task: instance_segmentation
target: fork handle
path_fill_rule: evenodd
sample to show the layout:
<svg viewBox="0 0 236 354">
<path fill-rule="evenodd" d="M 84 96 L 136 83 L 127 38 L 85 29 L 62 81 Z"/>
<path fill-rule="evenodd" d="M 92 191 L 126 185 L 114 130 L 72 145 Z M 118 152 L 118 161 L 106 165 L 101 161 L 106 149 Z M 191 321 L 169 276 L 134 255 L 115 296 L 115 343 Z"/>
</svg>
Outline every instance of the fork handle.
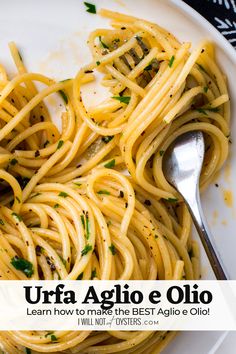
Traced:
<svg viewBox="0 0 236 354">
<path fill-rule="evenodd" d="M 223 263 L 216 249 L 217 249 L 214 242 L 213 238 L 206 221 L 203 213 L 201 205 L 199 192 L 199 188 L 196 188 L 195 198 L 191 198 L 191 200 L 188 200 L 185 198 L 188 208 L 193 220 L 195 226 L 200 237 L 202 243 L 207 255 L 217 280 L 226 280 L 229 278 L 226 276 L 227 272 L 224 269 Z"/>
</svg>

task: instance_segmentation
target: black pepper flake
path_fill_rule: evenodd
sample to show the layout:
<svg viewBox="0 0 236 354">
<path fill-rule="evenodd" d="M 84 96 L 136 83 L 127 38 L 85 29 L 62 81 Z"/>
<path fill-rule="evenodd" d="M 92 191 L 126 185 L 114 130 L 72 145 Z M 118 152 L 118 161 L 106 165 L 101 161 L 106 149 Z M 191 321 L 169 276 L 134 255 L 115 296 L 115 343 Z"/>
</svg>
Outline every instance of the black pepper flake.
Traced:
<svg viewBox="0 0 236 354">
<path fill-rule="evenodd" d="M 121 30 L 125 30 L 127 28 L 125 27 L 121 27 Z"/>
<path fill-rule="evenodd" d="M 41 156 L 40 155 L 40 154 L 39 150 L 36 150 L 35 153 L 35 157 Z"/>
<path fill-rule="evenodd" d="M 126 202 L 125 204 L 125 208 L 127 208 L 128 207 L 128 203 Z"/>
<path fill-rule="evenodd" d="M 93 73 L 93 70 L 87 70 L 83 73 Z"/>
<path fill-rule="evenodd" d="M 42 253 L 42 247 L 38 245 L 37 245 L 35 249 L 37 257 L 38 255 L 39 257 Z"/>
<path fill-rule="evenodd" d="M 219 186 L 220 185 L 216 183 L 215 186 L 216 187 L 218 188 Z"/>
<path fill-rule="evenodd" d="M 124 197 L 124 192 L 122 191 L 119 192 L 119 197 L 122 198 Z"/>
<path fill-rule="evenodd" d="M 49 141 L 47 139 L 43 145 L 44 149 L 49 143 Z"/>
<path fill-rule="evenodd" d="M 44 122 L 44 116 L 42 115 L 40 115 L 40 118 L 41 122 Z"/>
<path fill-rule="evenodd" d="M 151 201 L 149 200 L 145 200 L 144 203 L 145 205 L 150 206 L 151 206 Z"/>
<path fill-rule="evenodd" d="M 46 258 L 47 263 L 50 267 L 51 271 L 55 271 L 56 269 L 55 265 L 54 264 L 48 256 Z"/>
</svg>

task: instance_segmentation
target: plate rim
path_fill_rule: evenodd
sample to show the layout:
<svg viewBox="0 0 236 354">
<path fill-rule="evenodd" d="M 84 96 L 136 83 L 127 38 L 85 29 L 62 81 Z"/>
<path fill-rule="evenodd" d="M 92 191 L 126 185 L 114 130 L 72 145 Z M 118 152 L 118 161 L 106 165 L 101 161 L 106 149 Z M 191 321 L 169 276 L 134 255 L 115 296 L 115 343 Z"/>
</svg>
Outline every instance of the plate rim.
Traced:
<svg viewBox="0 0 236 354">
<path fill-rule="evenodd" d="M 205 28 L 209 30 L 210 28 L 211 32 L 211 35 L 215 37 L 216 39 L 216 45 L 221 47 L 221 48 L 229 57 L 236 65 L 236 51 L 234 48 L 223 35 L 219 32 L 217 28 L 211 23 L 202 15 L 189 5 L 182 0 L 169 0 L 172 5 L 176 8 L 183 11 L 185 13 L 189 15 L 191 19 L 193 19 L 196 21 L 200 21 L 200 25 Z"/>
</svg>

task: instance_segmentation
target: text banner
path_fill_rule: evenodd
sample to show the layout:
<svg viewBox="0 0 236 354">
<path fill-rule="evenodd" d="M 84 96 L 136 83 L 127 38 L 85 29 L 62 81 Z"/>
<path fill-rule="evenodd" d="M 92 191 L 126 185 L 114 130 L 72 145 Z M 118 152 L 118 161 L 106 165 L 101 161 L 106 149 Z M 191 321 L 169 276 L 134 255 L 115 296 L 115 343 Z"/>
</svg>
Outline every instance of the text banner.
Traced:
<svg viewBox="0 0 236 354">
<path fill-rule="evenodd" d="M 0 281 L 0 330 L 236 330 L 236 281 Z"/>
</svg>

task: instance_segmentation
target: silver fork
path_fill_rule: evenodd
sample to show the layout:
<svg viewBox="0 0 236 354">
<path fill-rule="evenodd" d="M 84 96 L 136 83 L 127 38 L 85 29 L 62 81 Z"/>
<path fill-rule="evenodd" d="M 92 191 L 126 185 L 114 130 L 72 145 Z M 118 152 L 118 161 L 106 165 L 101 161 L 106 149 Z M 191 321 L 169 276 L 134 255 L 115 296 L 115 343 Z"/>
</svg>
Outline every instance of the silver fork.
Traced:
<svg viewBox="0 0 236 354">
<path fill-rule="evenodd" d="M 215 245 L 214 240 L 208 227 L 201 207 L 199 189 L 199 182 L 204 156 L 205 146 L 203 133 L 200 131 L 191 131 L 182 135 L 174 141 L 164 154 L 163 159 L 163 169 L 165 177 L 169 182 L 182 196 L 189 210 L 211 265 L 217 279 L 220 280 L 227 280 L 226 272 Z"/>
</svg>

